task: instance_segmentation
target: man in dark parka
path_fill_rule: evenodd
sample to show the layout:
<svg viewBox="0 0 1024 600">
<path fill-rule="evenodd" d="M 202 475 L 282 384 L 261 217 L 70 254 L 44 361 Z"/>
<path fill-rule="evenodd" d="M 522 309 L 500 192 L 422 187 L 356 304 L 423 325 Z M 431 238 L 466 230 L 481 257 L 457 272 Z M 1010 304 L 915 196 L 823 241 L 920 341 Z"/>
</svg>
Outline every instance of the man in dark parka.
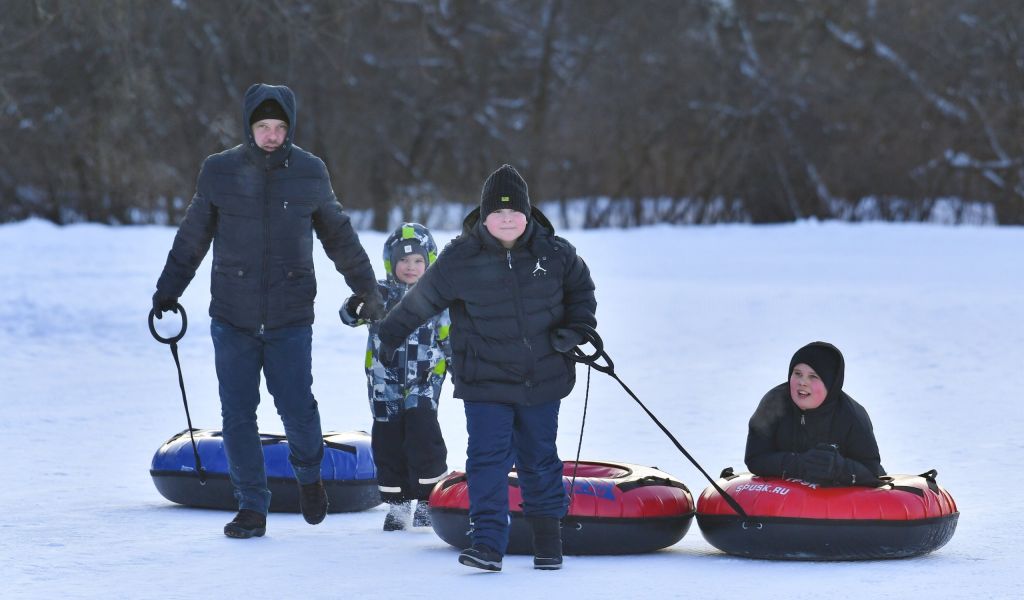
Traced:
<svg viewBox="0 0 1024 600">
<path fill-rule="evenodd" d="M 244 95 L 242 120 L 245 143 L 208 157 L 201 166 L 196 192 L 179 227 L 152 301 L 157 316 L 174 308 L 213 242 L 210 315 L 222 412 L 224 446 L 240 512 L 223 530 L 229 537 L 244 538 L 263 535 L 270 499 L 256 417 L 261 370 L 287 434 L 291 460 L 300 488 L 300 504 L 305 519 L 313 525 L 323 520 L 327 511 L 327 497 L 320 477 L 323 443 L 318 407 L 311 390 L 311 345 L 316 285 L 312 253 L 314 230 L 326 252 L 351 289 L 364 298 L 363 317 L 373 321 L 383 316 L 383 306 L 369 259 L 334 194 L 324 162 L 292 143 L 297 118 L 294 93 L 286 86 L 255 84 Z"/>
</svg>

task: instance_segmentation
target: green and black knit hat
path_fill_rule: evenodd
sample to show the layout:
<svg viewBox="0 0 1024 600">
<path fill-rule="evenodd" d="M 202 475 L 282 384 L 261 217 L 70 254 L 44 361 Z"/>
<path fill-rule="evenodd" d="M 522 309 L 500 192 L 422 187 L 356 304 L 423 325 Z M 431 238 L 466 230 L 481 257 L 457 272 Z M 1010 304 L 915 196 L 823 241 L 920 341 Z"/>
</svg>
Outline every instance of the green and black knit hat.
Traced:
<svg viewBox="0 0 1024 600">
<path fill-rule="evenodd" d="M 418 254 L 424 257 L 427 266 L 431 265 L 436 259 L 438 251 L 437 246 L 429 230 L 419 223 L 407 222 L 396 228 L 385 241 L 383 252 L 384 267 L 388 279 L 394 279 L 394 269 L 400 259 L 411 254 Z"/>
</svg>

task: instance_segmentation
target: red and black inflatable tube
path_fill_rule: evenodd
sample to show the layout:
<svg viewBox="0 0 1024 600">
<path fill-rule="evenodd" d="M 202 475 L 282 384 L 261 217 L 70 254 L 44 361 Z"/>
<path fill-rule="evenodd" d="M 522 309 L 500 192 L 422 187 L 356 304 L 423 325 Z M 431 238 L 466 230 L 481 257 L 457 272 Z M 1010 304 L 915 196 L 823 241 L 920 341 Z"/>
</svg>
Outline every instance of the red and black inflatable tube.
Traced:
<svg viewBox="0 0 1024 600">
<path fill-rule="evenodd" d="M 152 461 L 150 473 L 159 492 L 170 501 L 188 506 L 236 511 L 238 507 L 229 478 L 226 455 L 220 430 L 192 430 L 205 474 L 205 483 L 196 475 L 194 457 L 188 429 L 172 437 L 157 450 Z M 328 496 L 330 513 L 361 511 L 380 505 L 381 499 L 378 490 L 369 434 L 361 431 L 327 432 L 324 436 L 324 457 L 321 467 L 321 474 Z M 288 447 L 284 435 L 260 433 L 268 483 L 271 494 L 270 512 L 300 512 L 298 486 L 288 459 Z"/>
<path fill-rule="evenodd" d="M 876 488 L 860 487 L 824 487 L 799 480 L 761 477 L 746 473 L 736 475 L 728 468 L 717 483 L 748 512 L 748 520 L 738 516 L 713 487 L 706 488 L 697 502 L 697 521 L 704 537 L 711 545 L 729 554 L 751 558 L 782 560 L 864 560 L 914 557 L 937 550 L 950 540 L 955 530 L 959 514 L 953 497 L 936 483 L 934 471 L 918 475 L 897 475 L 886 478 L 887 483 Z"/>
<path fill-rule="evenodd" d="M 576 471 L 576 480 L 572 485 L 574 463 L 566 460 L 563 464 L 563 484 L 567 491 L 573 485 L 568 513 L 563 520 L 563 552 L 570 555 L 603 554 L 633 554 L 650 552 L 673 545 L 682 538 L 690 527 L 695 512 L 692 495 L 682 482 L 657 469 L 624 463 L 581 461 Z M 465 473 L 456 471 L 437 484 L 430 497 L 432 525 L 438 536 L 452 546 L 462 549 L 470 546 L 469 500 Z M 514 470 L 509 476 L 509 500 L 511 520 L 508 554 L 532 554 L 532 532 L 520 509 L 522 501 L 517 476 Z"/>
</svg>

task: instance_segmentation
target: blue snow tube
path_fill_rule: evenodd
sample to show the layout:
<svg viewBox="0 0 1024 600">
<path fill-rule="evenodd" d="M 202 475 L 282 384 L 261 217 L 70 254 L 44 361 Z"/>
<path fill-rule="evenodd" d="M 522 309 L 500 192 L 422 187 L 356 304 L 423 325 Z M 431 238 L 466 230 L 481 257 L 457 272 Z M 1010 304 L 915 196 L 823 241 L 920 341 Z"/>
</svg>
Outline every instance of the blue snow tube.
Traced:
<svg viewBox="0 0 1024 600">
<path fill-rule="evenodd" d="M 228 474 L 228 468 L 221 430 L 192 430 L 205 473 L 205 483 L 201 482 L 195 470 L 195 462 L 188 429 L 172 437 L 157 450 L 152 461 L 150 473 L 159 492 L 170 501 L 189 506 L 237 511 L 238 506 Z M 367 510 L 381 503 L 372 453 L 370 435 L 361 431 L 329 432 L 324 434 L 324 457 L 321 466 L 322 479 L 329 498 L 329 513 Z M 288 459 L 289 448 L 284 435 L 260 433 L 271 497 L 270 512 L 300 512 L 298 486 Z"/>
</svg>

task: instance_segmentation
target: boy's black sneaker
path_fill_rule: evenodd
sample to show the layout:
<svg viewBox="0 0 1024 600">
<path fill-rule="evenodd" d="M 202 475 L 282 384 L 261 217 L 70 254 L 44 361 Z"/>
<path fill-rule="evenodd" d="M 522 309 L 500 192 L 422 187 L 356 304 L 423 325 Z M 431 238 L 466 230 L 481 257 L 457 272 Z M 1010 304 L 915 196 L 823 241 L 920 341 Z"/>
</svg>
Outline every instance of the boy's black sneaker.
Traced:
<svg viewBox="0 0 1024 600">
<path fill-rule="evenodd" d="M 389 504 L 389 511 L 385 518 L 383 528 L 384 531 L 400 531 L 408 528 L 412 511 L 411 502 L 398 502 Z"/>
<path fill-rule="evenodd" d="M 432 524 L 429 508 L 429 502 L 426 500 L 419 500 L 417 504 L 413 517 L 412 523 L 414 527 L 430 527 Z"/>
<path fill-rule="evenodd" d="M 318 480 L 309 484 L 299 484 L 300 490 L 300 508 L 306 522 L 313 525 L 318 524 L 324 520 L 326 516 L 329 504 L 328 498 L 322 480 Z"/>
<path fill-rule="evenodd" d="M 266 516 L 259 512 L 248 509 L 241 509 L 232 521 L 225 525 L 224 530 L 224 534 L 229 537 L 244 539 L 264 536 L 266 529 Z"/>
<path fill-rule="evenodd" d="M 478 544 L 474 544 L 471 548 L 466 549 L 461 552 L 458 559 L 461 564 L 480 569 L 490 571 L 501 571 L 502 567 L 502 554 L 499 553 L 486 546 Z"/>
</svg>

